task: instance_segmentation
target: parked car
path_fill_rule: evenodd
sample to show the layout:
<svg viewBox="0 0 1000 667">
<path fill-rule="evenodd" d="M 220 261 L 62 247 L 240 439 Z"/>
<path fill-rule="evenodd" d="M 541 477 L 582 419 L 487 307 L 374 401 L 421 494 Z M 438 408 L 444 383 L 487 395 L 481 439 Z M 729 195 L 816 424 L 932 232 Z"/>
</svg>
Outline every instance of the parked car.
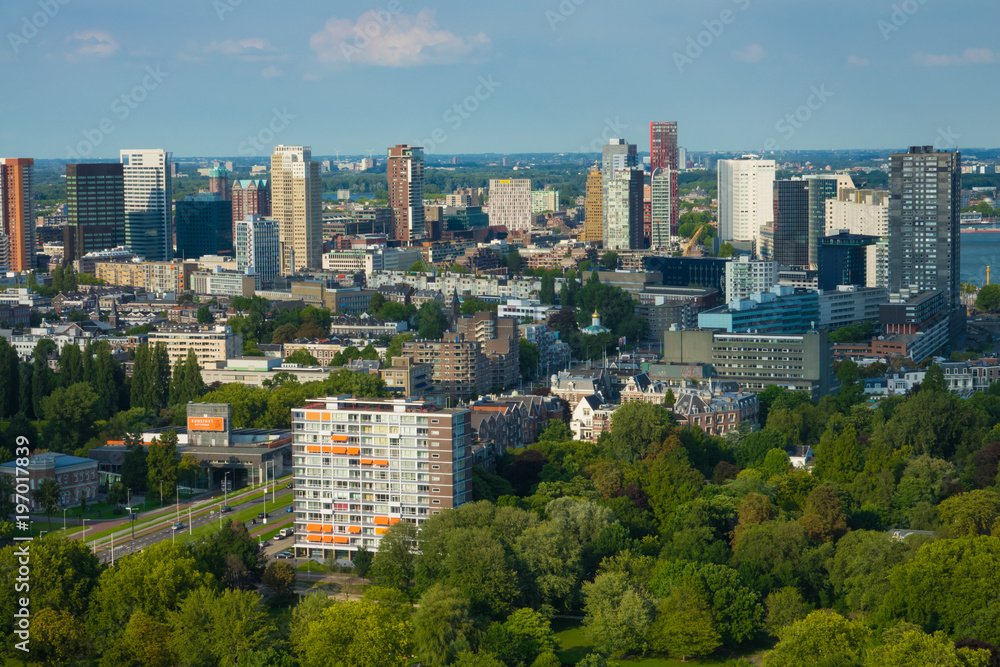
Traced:
<svg viewBox="0 0 1000 667">
<path fill-rule="evenodd" d="M 278 552 L 275 556 L 276 559 L 293 559 L 294 557 L 293 553 L 289 550 Z"/>
<path fill-rule="evenodd" d="M 182 522 L 178 522 L 173 524 L 171 529 L 174 531 L 182 530 L 184 528 L 184 524 Z"/>
</svg>

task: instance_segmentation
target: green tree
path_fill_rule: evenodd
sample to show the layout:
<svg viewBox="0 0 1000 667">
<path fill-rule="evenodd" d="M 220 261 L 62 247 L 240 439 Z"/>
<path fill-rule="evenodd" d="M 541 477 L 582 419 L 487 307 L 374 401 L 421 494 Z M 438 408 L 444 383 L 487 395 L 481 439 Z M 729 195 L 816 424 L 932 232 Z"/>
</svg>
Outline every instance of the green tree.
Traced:
<svg viewBox="0 0 1000 667">
<path fill-rule="evenodd" d="M 888 578 L 890 570 L 901 563 L 910 551 L 907 545 L 892 538 L 884 532 L 859 530 L 850 532 L 837 542 L 834 557 L 828 566 L 830 582 L 837 597 L 842 600 L 848 610 L 864 612 L 870 612 L 888 595 L 890 587 Z"/>
<path fill-rule="evenodd" d="M 308 366 L 312 367 L 321 366 L 318 360 L 305 348 L 301 348 L 288 355 L 284 359 L 285 363 L 295 364 L 299 364 L 303 366 Z"/>
<path fill-rule="evenodd" d="M 448 664 L 454 660 L 456 643 L 461 646 L 460 639 L 467 640 L 473 627 L 469 614 L 469 601 L 456 589 L 436 584 L 421 596 L 418 608 L 413 616 L 414 633 L 413 637 L 415 653 L 423 663 L 432 667 L 439 667 Z"/>
<path fill-rule="evenodd" d="M 168 353 L 164 344 L 158 342 L 155 347 L 151 347 L 147 344 L 140 345 L 137 349 L 133 370 L 131 394 L 131 406 L 155 410 L 159 410 L 166 406 L 169 394 L 171 370 Z"/>
<path fill-rule="evenodd" d="M 824 432 L 819 444 L 816 448 L 816 463 L 814 472 L 819 478 L 841 484 L 847 484 L 853 481 L 863 467 L 862 455 L 857 440 L 857 434 L 855 428 L 850 424 L 842 428 L 830 427 Z"/>
<path fill-rule="evenodd" d="M 1000 285 L 996 284 L 992 284 L 980 288 L 976 300 L 975 305 L 976 309 L 985 312 L 994 313 L 1000 310 Z"/>
<path fill-rule="evenodd" d="M 539 601 L 558 609 L 565 609 L 574 603 L 581 575 L 581 563 L 582 545 L 572 538 L 567 524 L 559 525 L 554 520 L 540 523 L 525 530 L 517 540 L 517 546 L 521 561 L 532 576 Z"/>
<path fill-rule="evenodd" d="M 424 340 L 441 340 L 442 336 L 449 326 L 448 317 L 444 314 L 441 303 L 435 300 L 430 300 L 422 304 L 417 314 L 418 336 Z"/>
<path fill-rule="evenodd" d="M 286 598 L 294 593 L 296 578 L 295 568 L 291 565 L 285 562 L 278 562 L 276 561 L 269 564 L 265 570 L 262 579 L 263 585 L 269 589 L 276 598 Z"/>
<path fill-rule="evenodd" d="M 550 305 L 555 303 L 556 296 L 555 287 L 555 281 L 553 276 L 547 274 L 542 278 L 539 298 L 542 304 Z"/>
<path fill-rule="evenodd" d="M 67 344 L 62 349 L 60 353 L 59 364 L 59 378 L 61 386 L 66 387 L 84 380 L 83 373 L 83 358 L 79 346 L 72 344 Z"/>
<path fill-rule="evenodd" d="M 376 291 L 372 296 L 369 303 L 368 312 L 377 317 L 386 303 L 386 300 L 382 294 Z"/>
<path fill-rule="evenodd" d="M 608 251 L 603 253 L 600 259 L 600 264 L 603 270 L 608 271 L 613 271 L 617 269 L 619 264 L 619 256 L 616 252 Z"/>
<path fill-rule="evenodd" d="M 198 399 L 205 392 L 205 386 L 202 379 L 200 365 L 194 350 L 189 348 L 186 358 L 176 362 L 170 384 L 169 393 L 169 402 L 174 405 L 187 403 Z"/>
<path fill-rule="evenodd" d="M 517 275 L 521 273 L 522 269 L 522 260 L 517 249 L 516 248 L 508 252 L 504 257 L 504 261 L 512 275 Z"/>
<path fill-rule="evenodd" d="M 16 350 L 7 342 L 6 338 L 0 337 L 0 418 L 7 419 L 18 413 L 20 406 L 20 373 L 18 356 Z"/>
<path fill-rule="evenodd" d="M 863 654 L 864 648 L 871 636 L 871 630 L 860 621 L 847 619 L 837 614 L 824 611 L 817 611 L 779 631 L 779 642 L 773 649 L 764 655 L 763 667 L 821 667 L 827 665 L 845 665 L 858 664 Z"/>
<path fill-rule="evenodd" d="M 723 258 L 729 258 L 735 256 L 735 250 L 731 243 L 725 242 L 720 245 L 718 257 Z"/>
<path fill-rule="evenodd" d="M 83 624 L 73 615 L 68 612 L 49 608 L 36 612 L 31 620 L 30 661 L 48 665 L 67 665 L 74 664 L 87 653 L 87 639 Z"/>
<path fill-rule="evenodd" d="M 44 478 L 35 489 L 31 490 L 30 494 L 32 499 L 42 510 L 49 517 L 49 525 L 51 529 L 52 517 L 60 507 L 60 503 L 62 490 L 58 482 L 53 478 Z"/>
<path fill-rule="evenodd" d="M 962 493 L 947 499 L 941 503 L 939 511 L 941 522 L 951 536 L 960 537 L 987 535 L 1000 535 L 1000 495 L 993 488 Z"/>
<path fill-rule="evenodd" d="M 412 631 L 409 608 L 399 592 L 369 588 L 362 601 L 336 603 L 319 612 L 308 624 L 300 644 L 302 661 L 304 667 L 366 667 L 373 665 L 388 667 L 402 667 L 407 665 Z"/>
<path fill-rule="evenodd" d="M 596 646 L 606 653 L 615 657 L 645 653 L 647 645 L 646 638 L 653 619 L 653 603 L 648 593 L 632 584 L 625 573 L 606 573 L 597 575 L 594 581 L 583 584 L 585 618 L 584 625 L 586 635 Z"/>
<path fill-rule="evenodd" d="M 272 344 L 283 344 L 296 340 L 299 327 L 291 323 L 287 323 L 276 328 L 272 335 L 271 340 Z"/>
<path fill-rule="evenodd" d="M 518 342 L 519 350 L 519 366 L 521 375 L 527 378 L 531 378 L 537 376 L 540 354 L 537 345 L 524 338 L 520 338 Z"/>
<path fill-rule="evenodd" d="M 898 632 L 896 627 L 885 633 L 883 645 L 869 650 L 864 663 L 866 667 L 923 667 L 931 664 L 937 667 L 986 667 L 991 664 L 991 651 L 966 648 L 958 648 L 943 632 L 937 632 L 931 635 L 926 634 L 919 629 L 908 624 L 900 624 L 908 627 Z"/>
<path fill-rule="evenodd" d="M 198 308 L 196 316 L 198 324 L 210 324 L 214 322 L 214 316 L 207 305 L 203 305 Z"/>
<path fill-rule="evenodd" d="M 378 586 L 395 589 L 407 593 L 411 590 L 414 573 L 415 561 L 414 549 L 416 545 L 417 531 L 415 525 L 402 521 L 391 526 L 382 537 L 370 571 L 370 577 Z"/>
<path fill-rule="evenodd" d="M 942 368 L 938 364 L 933 364 L 927 369 L 924 380 L 920 384 L 921 391 L 936 392 L 942 393 L 947 391 L 947 385 Z"/>
<path fill-rule="evenodd" d="M 98 399 L 88 383 L 80 382 L 68 387 L 58 387 L 47 397 L 42 402 L 43 413 L 48 421 L 46 429 L 46 438 L 51 444 L 53 449 L 57 451 L 73 452 L 80 447 L 88 440 L 93 429 L 94 415 L 94 407 Z"/>
<path fill-rule="evenodd" d="M 846 516 L 839 498 L 835 489 L 829 486 L 821 486 L 812 490 L 807 498 L 803 516 L 799 520 L 809 538 L 816 541 L 835 541 L 847 532 Z"/>
<path fill-rule="evenodd" d="M 177 664 L 177 656 L 170 647 L 170 624 L 161 622 L 142 612 L 136 612 L 130 618 L 123 632 L 105 649 L 100 663 L 100 667 L 172 667 Z"/>
<path fill-rule="evenodd" d="M 353 573 L 362 578 L 366 578 L 372 566 L 374 559 L 374 554 L 365 547 L 361 547 L 354 553 L 353 564 Z"/>
<path fill-rule="evenodd" d="M 646 457 L 663 442 L 674 423 L 671 413 L 663 406 L 637 401 L 623 404 L 617 409 L 612 417 L 612 425 L 607 444 L 609 458 L 631 463 Z"/>
<path fill-rule="evenodd" d="M 147 488 L 151 494 L 155 493 L 162 504 L 166 498 L 173 498 L 178 478 L 177 433 L 171 429 L 163 432 L 150 444 L 146 461 L 147 469 Z"/>
<path fill-rule="evenodd" d="M 812 607 L 803 600 L 802 596 L 796 588 L 789 586 L 773 592 L 766 597 L 765 604 L 767 610 L 766 627 L 771 634 L 776 636 L 781 629 L 803 619 L 812 611 Z"/>
<path fill-rule="evenodd" d="M 689 657 L 701 657 L 714 652 L 722 643 L 720 634 L 714 629 L 712 616 L 708 605 L 691 586 L 680 586 L 673 589 L 667 597 L 660 602 L 656 619 L 650 630 L 650 645 L 653 650 L 668 654 L 673 657 L 680 657 L 683 662 Z"/>
<path fill-rule="evenodd" d="M 125 451 L 121 471 L 121 482 L 127 490 L 138 493 L 144 491 L 146 487 L 148 469 L 147 462 L 147 451 L 143 444 L 143 438 L 141 430 L 136 430 L 128 433 L 125 438 Z"/>
<path fill-rule="evenodd" d="M 208 587 L 202 587 L 191 592 L 170 617 L 171 627 L 170 646 L 180 659 L 181 663 L 192 667 L 235 666 L 255 653 L 267 649 L 277 629 L 264 608 L 261 596 L 255 592 L 224 590 L 220 593 Z"/>
</svg>

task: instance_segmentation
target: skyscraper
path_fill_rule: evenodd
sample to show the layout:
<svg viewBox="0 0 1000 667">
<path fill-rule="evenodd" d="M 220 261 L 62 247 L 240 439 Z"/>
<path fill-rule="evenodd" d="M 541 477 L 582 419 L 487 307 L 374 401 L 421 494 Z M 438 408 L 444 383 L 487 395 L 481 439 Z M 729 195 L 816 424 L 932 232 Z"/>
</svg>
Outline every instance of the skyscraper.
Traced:
<svg viewBox="0 0 1000 667">
<path fill-rule="evenodd" d="M 123 165 L 119 163 L 103 163 L 99 164 L 66 164 L 67 213 L 68 221 L 64 231 L 64 262 L 68 264 L 89 253 L 114 248 L 125 244 L 124 173 Z"/>
<path fill-rule="evenodd" d="M 489 180 L 489 226 L 504 226 L 510 231 L 530 231 L 533 217 L 532 212 L 531 179 L 494 180 Z"/>
<path fill-rule="evenodd" d="M 856 234 L 879 237 L 879 241 L 873 246 L 866 247 L 866 266 L 867 286 L 888 288 L 888 217 L 890 193 L 886 191 L 846 189 L 840 190 L 837 200 L 827 200 L 826 235 L 837 234 L 841 230 L 846 230 L 852 234 Z"/>
<path fill-rule="evenodd" d="M 237 265 L 238 270 L 255 278 L 255 289 L 270 288 L 280 271 L 280 224 L 263 216 L 249 214 L 245 219 L 236 223 L 236 236 L 235 241 Z"/>
<path fill-rule="evenodd" d="M 388 149 L 387 173 L 389 193 L 389 204 L 392 211 L 392 237 L 399 240 L 405 245 L 410 245 L 422 237 L 424 230 L 424 208 L 423 204 L 424 186 L 424 153 L 422 148 L 399 144 Z"/>
<path fill-rule="evenodd" d="M 658 169 L 668 171 L 671 179 L 670 190 L 672 200 L 670 207 L 670 233 L 677 234 L 679 214 L 679 203 L 676 196 L 677 188 L 677 172 L 684 166 L 678 163 L 679 157 L 677 123 L 672 121 L 670 122 L 651 122 L 650 129 L 651 162 L 650 169 L 652 173 Z"/>
<path fill-rule="evenodd" d="M 609 140 L 608 144 L 602 147 L 603 210 L 604 217 L 602 235 L 606 242 L 608 237 L 608 229 L 607 218 L 609 210 L 608 196 L 610 183 L 616 172 L 622 169 L 635 169 L 638 165 L 637 148 L 635 144 L 630 144 L 623 138 L 614 138 Z"/>
<path fill-rule="evenodd" d="M 8 249 L 8 270 L 20 272 L 34 270 L 36 248 L 34 231 L 35 225 L 33 187 L 33 158 L 0 158 L 0 221 L 2 221 L 2 230 Z"/>
<path fill-rule="evenodd" d="M 169 261 L 172 257 L 173 236 L 172 221 L 172 182 L 170 166 L 172 154 L 160 149 L 145 150 L 121 150 L 120 161 L 123 166 L 125 220 L 125 242 L 133 252 L 149 261 Z"/>
<path fill-rule="evenodd" d="M 655 168 L 652 173 L 651 180 L 651 248 L 656 249 L 666 248 L 670 245 L 671 234 L 675 232 L 672 223 L 672 212 L 671 208 L 675 200 L 672 189 L 676 179 L 670 169 Z"/>
<path fill-rule="evenodd" d="M 311 160 L 311 147 L 277 145 L 271 157 L 271 200 L 272 216 L 280 223 L 281 267 L 283 274 L 288 275 L 306 268 L 322 268 L 322 183 L 320 177 L 320 164 Z"/>
<path fill-rule="evenodd" d="M 960 258 L 961 153 L 955 152 L 935 151 L 932 146 L 913 146 L 905 153 L 890 154 L 889 190 L 891 194 L 889 205 L 889 286 L 892 293 L 913 286 L 917 292 L 934 290 L 943 293 L 951 314 L 951 338 L 961 335 L 964 324 L 964 310 L 961 304 L 959 290 Z"/>
<path fill-rule="evenodd" d="M 718 191 L 719 205 L 718 218 L 719 236 L 722 241 L 757 241 L 760 233 L 760 228 L 773 222 L 774 211 L 773 188 L 775 169 L 775 160 L 765 160 L 756 155 L 745 155 L 741 160 L 718 160 Z"/>
<path fill-rule="evenodd" d="M 220 166 L 209 169 L 209 193 L 219 195 L 224 200 L 229 200 L 231 196 L 229 184 L 230 178 L 230 173 L 228 169 Z"/>
<path fill-rule="evenodd" d="M 595 164 L 589 173 L 586 181 L 585 200 L 585 213 L 583 241 L 594 243 L 603 242 L 603 178 L 599 166 Z"/>
<path fill-rule="evenodd" d="M 845 174 L 837 175 L 823 175 L 807 177 L 809 184 L 809 211 L 808 215 L 809 241 L 809 269 L 820 270 L 821 256 L 820 248 L 822 240 L 826 235 L 826 201 L 835 200 L 841 190 L 855 187 L 851 177 Z"/>
<path fill-rule="evenodd" d="M 234 180 L 231 189 L 233 235 L 235 240 L 235 232 L 236 224 L 245 219 L 248 215 L 271 216 L 271 205 L 270 184 L 267 179 L 254 179 L 252 180 Z"/>
<path fill-rule="evenodd" d="M 233 254 L 232 202 L 226 200 L 219 194 L 203 194 L 191 195 L 176 203 L 176 256 L 183 259 L 194 259 L 207 255 L 229 255 Z"/>
<path fill-rule="evenodd" d="M 643 223 L 643 172 L 636 169 L 623 168 L 616 170 L 608 185 L 607 200 L 607 208 L 605 212 L 606 232 L 604 240 L 604 249 L 611 250 L 643 249 L 642 227 Z"/>
<path fill-rule="evenodd" d="M 779 180 L 773 182 L 774 258 L 782 267 L 792 267 L 809 268 L 809 181 L 799 180 Z"/>
</svg>

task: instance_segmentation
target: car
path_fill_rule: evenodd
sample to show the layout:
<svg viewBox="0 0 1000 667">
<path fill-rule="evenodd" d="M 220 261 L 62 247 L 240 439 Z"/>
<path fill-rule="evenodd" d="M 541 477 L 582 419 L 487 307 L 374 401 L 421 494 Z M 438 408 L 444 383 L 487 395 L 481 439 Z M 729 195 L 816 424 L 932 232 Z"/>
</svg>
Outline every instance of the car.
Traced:
<svg viewBox="0 0 1000 667">
<path fill-rule="evenodd" d="M 294 507 L 290 506 L 285 509 L 286 514 L 287 513 L 290 513 L 294 511 Z"/>
<path fill-rule="evenodd" d="M 279 533 L 275 535 L 274 535 L 272 539 L 277 540 L 285 539 L 284 538 L 284 536 Z"/>
<path fill-rule="evenodd" d="M 294 559 L 294 554 L 289 550 L 285 550 L 275 554 L 275 559 Z"/>
<path fill-rule="evenodd" d="M 259 547 L 262 549 L 270 546 L 272 544 L 268 541 L 266 540 L 259 542 Z"/>
<path fill-rule="evenodd" d="M 226 505 L 221 508 L 221 512 L 223 513 L 227 513 L 232 511 L 232 507 L 227 505 Z"/>
<path fill-rule="evenodd" d="M 258 519 L 268 518 L 269 514 L 265 512 L 259 512 L 257 516 Z"/>
<path fill-rule="evenodd" d="M 287 484 L 285 488 L 290 489 L 294 488 L 293 487 L 293 482 L 292 484 L 291 482 Z"/>
<path fill-rule="evenodd" d="M 184 524 L 181 522 L 177 522 L 172 525 L 171 530 L 176 531 L 181 530 L 184 528 Z"/>
</svg>

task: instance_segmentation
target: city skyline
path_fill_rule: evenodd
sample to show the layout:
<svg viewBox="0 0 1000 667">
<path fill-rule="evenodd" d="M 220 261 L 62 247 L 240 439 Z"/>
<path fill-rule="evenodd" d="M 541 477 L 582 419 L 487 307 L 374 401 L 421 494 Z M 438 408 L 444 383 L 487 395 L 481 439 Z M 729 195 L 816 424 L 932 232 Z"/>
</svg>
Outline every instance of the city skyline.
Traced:
<svg viewBox="0 0 1000 667">
<path fill-rule="evenodd" d="M 36 2 L 6 3 L 0 10 L 0 24 L 7 27 L 0 55 L 7 87 L 34 90 L 33 105 L 3 102 L 7 122 L 0 134 L 6 153 L 83 162 L 111 157 L 127 146 L 163 146 L 178 156 L 212 155 L 266 158 L 275 144 L 315 146 L 317 155 L 363 155 L 400 142 L 423 147 L 428 154 L 593 152 L 610 137 L 625 137 L 645 153 L 648 122 L 665 118 L 678 121 L 681 145 L 693 151 L 893 148 L 929 144 L 942 148 L 993 146 L 989 100 L 957 109 L 950 96 L 928 96 L 916 107 L 902 93 L 911 88 L 970 89 L 997 69 L 988 31 L 996 10 L 984 0 L 964 0 L 960 5 L 914 1 L 893 5 L 854 0 L 829 6 L 804 3 L 731 0 L 666 7 L 645 3 L 629 6 L 576 1 L 539 3 L 517 0 L 489 8 L 441 0 L 432 4 L 343 2 L 334 10 L 319 2 L 302 2 L 296 11 L 229 0 L 206 3 L 183 2 L 139 11 L 117 0 L 84 5 Z M 611 54 L 593 47 L 611 22 L 628 27 L 638 48 Z M 590 81 L 612 80 L 630 95 L 612 95 Z M 395 102 L 402 95 L 412 100 L 401 115 Z M 823 32 L 799 30 L 801 25 L 824 25 Z M 540 62 L 555 76 L 538 77 Z"/>
</svg>

